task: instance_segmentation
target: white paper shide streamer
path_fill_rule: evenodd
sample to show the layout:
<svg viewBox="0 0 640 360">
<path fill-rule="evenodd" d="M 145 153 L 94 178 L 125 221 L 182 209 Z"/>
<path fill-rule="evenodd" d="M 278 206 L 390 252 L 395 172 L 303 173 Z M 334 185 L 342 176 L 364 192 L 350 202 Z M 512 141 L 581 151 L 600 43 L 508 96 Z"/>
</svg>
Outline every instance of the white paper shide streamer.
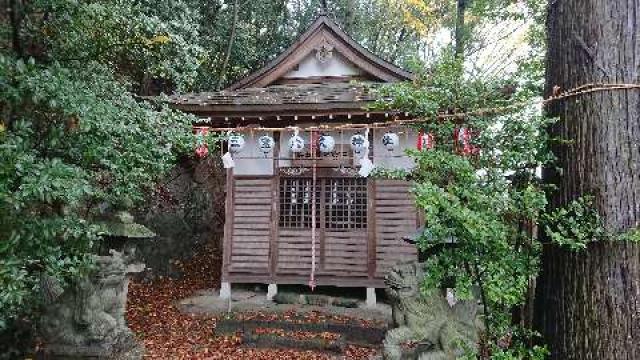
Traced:
<svg viewBox="0 0 640 360">
<path fill-rule="evenodd" d="M 221 158 L 223 162 L 223 167 L 226 169 L 230 169 L 235 167 L 235 163 L 232 157 L 230 152 L 226 152 Z"/>
<path fill-rule="evenodd" d="M 360 168 L 358 174 L 363 177 L 368 177 L 375 167 L 375 166 L 369 157 L 369 140 L 368 142 L 369 129 L 366 129 L 364 136 L 365 141 L 363 145 L 364 149 L 362 151 L 360 155 L 354 150 L 359 159 Z M 352 144 L 353 147 L 353 141 Z"/>
</svg>

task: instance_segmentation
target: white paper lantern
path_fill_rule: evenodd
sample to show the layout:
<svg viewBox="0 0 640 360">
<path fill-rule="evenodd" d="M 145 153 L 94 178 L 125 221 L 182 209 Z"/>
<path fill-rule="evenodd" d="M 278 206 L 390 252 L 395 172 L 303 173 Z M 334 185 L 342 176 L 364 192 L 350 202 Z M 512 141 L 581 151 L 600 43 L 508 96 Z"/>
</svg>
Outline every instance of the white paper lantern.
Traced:
<svg viewBox="0 0 640 360">
<path fill-rule="evenodd" d="M 333 137 L 329 135 L 321 135 L 318 142 L 320 152 L 325 153 L 329 153 L 333 151 L 335 147 L 335 141 Z"/>
<path fill-rule="evenodd" d="M 365 155 L 367 150 L 368 150 L 369 145 L 369 141 L 368 140 L 364 135 L 360 134 L 356 134 L 351 137 L 351 147 L 353 151 L 356 156 L 361 157 Z"/>
<path fill-rule="evenodd" d="M 291 152 L 295 153 L 299 153 L 303 151 L 305 147 L 305 143 L 304 139 L 300 136 L 299 135 L 295 135 L 289 139 L 289 148 Z"/>
<path fill-rule="evenodd" d="M 241 151 L 244 148 L 245 144 L 245 140 L 243 135 L 237 134 L 231 134 L 228 139 L 229 151 L 232 153 L 237 153 Z"/>
<path fill-rule="evenodd" d="M 271 152 L 275 146 L 275 142 L 273 138 L 272 137 L 268 135 L 263 135 L 265 136 L 261 136 L 258 140 L 258 146 L 260 150 L 265 156 Z"/>
<path fill-rule="evenodd" d="M 389 151 L 394 151 L 397 146 L 398 148 L 399 144 L 399 137 L 396 133 L 390 132 L 383 134 L 382 141 L 382 143 L 385 148 Z"/>
</svg>

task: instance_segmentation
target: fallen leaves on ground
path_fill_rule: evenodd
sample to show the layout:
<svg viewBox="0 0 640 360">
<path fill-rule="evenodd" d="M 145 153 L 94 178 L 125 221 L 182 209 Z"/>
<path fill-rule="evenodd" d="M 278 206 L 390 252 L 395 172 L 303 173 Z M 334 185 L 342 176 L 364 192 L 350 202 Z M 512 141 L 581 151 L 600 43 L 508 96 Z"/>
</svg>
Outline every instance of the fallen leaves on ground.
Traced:
<svg viewBox="0 0 640 360">
<path fill-rule="evenodd" d="M 176 305 L 177 301 L 193 295 L 200 290 L 213 288 L 219 286 L 219 271 L 220 265 L 219 256 L 213 248 L 207 247 L 206 250 L 194 257 L 191 261 L 178 264 L 183 272 L 183 277 L 179 279 L 161 278 L 151 282 L 132 281 L 129 287 L 127 318 L 129 326 L 146 348 L 145 359 L 192 359 L 203 360 L 226 359 L 279 360 L 326 360 L 335 359 L 335 356 L 317 352 L 282 349 L 262 349 L 242 348 L 241 336 L 215 336 L 213 330 L 215 326 L 215 317 L 181 313 Z M 376 354 L 376 349 L 348 346 L 344 355 L 344 359 L 365 360 Z M 311 315 L 308 319 L 324 317 L 319 313 Z"/>
<path fill-rule="evenodd" d="M 300 340 L 321 339 L 329 341 L 333 341 L 337 340 L 340 336 L 339 334 L 328 332 L 321 332 L 299 331 L 286 331 L 282 329 L 264 328 L 257 328 L 254 330 L 254 334 L 259 335 L 272 335 Z"/>
<path fill-rule="evenodd" d="M 381 326 L 385 325 L 385 321 L 355 318 L 350 316 L 343 315 L 329 314 L 318 311 L 314 311 L 298 312 L 294 310 L 290 310 L 280 314 L 276 313 L 248 312 L 237 313 L 234 318 L 238 320 L 251 320 L 274 321 L 286 321 L 294 323 L 323 323 L 328 322 L 335 323 L 348 324 L 353 323 L 368 327 Z"/>
</svg>

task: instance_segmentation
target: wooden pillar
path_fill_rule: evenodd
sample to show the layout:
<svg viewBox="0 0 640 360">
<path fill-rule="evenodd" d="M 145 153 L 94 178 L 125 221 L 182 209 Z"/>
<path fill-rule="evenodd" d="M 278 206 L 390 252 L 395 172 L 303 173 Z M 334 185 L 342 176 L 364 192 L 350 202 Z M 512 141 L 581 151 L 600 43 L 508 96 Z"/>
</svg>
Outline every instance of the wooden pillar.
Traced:
<svg viewBox="0 0 640 360">
<path fill-rule="evenodd" d="M 226 180 L 225 219 L 223 243 L 223 262 L 221 271 L 222 277 L 221 282 L 228 282 L 229 271 L 232 247 L 233 232 L 234 194 L 234 190 L 233 169 L 227 169 Z"/>
<path fill-rule="evenodd" d="M 375 277 L 376 269 L 376 246 L 377 242 L 376 235 L 376 203 L 375 199 L 376 191 L 376 182 L 372 179 L 367 179 L 367 232 L 368 230 L 367 241 L 368 267 L 368 277 L 370 281 Z"/>
<path fill-rule="evenodd" d="M 270 262 L 269 267 L 269 276 L 273 285 L 274 285 L 277 271 L 278 255 L 279 227 L 279 219 L 280 215 L 279 212 L 280 208 L 279 189 L 280 185 L 279 162 L 278 160 L 279 156 L 280 133 L 274 132 L 273 136 L 276 144 L 279 144 L 273 148 L 273 167 L 272 190 L 272 203 L 271 220 L 269 258 Z"/>
</svg>

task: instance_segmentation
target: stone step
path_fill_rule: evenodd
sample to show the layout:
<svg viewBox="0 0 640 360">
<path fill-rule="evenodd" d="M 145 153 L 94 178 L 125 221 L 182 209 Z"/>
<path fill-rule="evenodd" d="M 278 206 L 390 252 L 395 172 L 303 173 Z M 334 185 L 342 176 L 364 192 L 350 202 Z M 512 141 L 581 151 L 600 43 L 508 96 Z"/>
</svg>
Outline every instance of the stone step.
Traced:
<svg viewBox="0 0 640 360">
<path fill-rule="evenodd" d="M 281 329 L 270 328 L 273 330 L 282 330 L 279 332 L 265 332 L 251 331 L 243 333 L 243 345 L 256 348 L 268 348 L 291 349 L 319 351 L 340 354 L 344 351 L 346 344 L 343 336 L 339 334 L 331 334 L 331 337 L 320 337 L 320 333 L 313 333 L 319 335 L 316 337 L 306 337 L 300 338 L 293 336 L 289 333 Z M 260 330 L 265 328 L 256 328 Z"/>
<path fill-rule="evenodd" d="M 256 329 L 280 329 L 286 332 L 299 332 L 328 333 L 339 334 L 346 344 L 350 344 L 364 346 L 379 346 L 384 339 L 388 328 L 384 325 L 364 325 L 358 321 L 338 322 L 333 321 L 313 322 L 302 322 L 281 320 L 237 319 L 219 318 L 216 323 L 215 334 L 225 336 L 234 335 L 238 332 L 245 334 L 253 334 Z"/>
</svg>

